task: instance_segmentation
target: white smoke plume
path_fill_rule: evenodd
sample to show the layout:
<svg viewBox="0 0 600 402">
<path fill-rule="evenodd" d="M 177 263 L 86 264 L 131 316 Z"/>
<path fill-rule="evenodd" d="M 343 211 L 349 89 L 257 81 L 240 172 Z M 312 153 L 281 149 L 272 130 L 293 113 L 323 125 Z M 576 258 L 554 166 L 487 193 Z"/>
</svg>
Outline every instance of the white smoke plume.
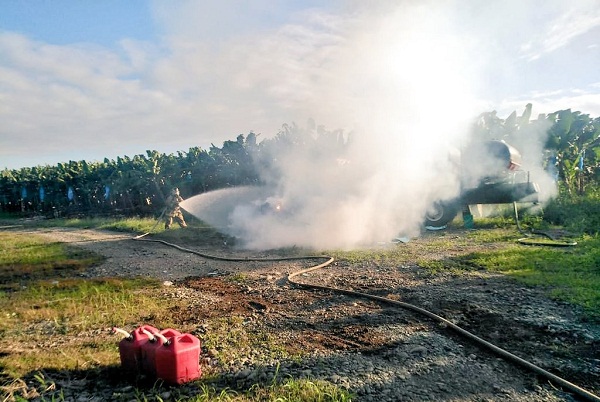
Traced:
<svg viewBox="0 0 600 402">
<path fill-rule="evenodd" d="M 546 115 L 540 115 L 538 118 L 520 126 L 518 131 L 505 140 L 519 150 L 523 158 L 521 169 L 527 172 L 531 181 L 537 182 L 539 189 L 539 201 L 542 206 L 558 194 L 558 187 L 551 166 L 547 166 L 549 156 L 544 151 L 548 135 L 548 131 L 551 127 L 552 123 L 546 119 Z"/>
<path fill-rule="evenodd" d="M 324 124 L 335 141 L 344 140 L 345 148 L 325 146 L 321 143 L 294 148 L 292 153 L 274 153 L 269 156 L 279 175 L 262 177 L 269 185 L 262 189 L 236 189 L 201 195 L 186 201 L 183 207 L 201 219 L 241 239 L 245 247 L 259 249 L 292 246 L 347 249 L 367 246 L 399 236 L 416 236 L 420 232 L 426 210 L 434 200 L 458 195 L 460 184 L 450 150 L 461 147 L 467 139 L 471 121 L 486 106 L 475 103 L 475 94 L 486 56 L 472 36 L 463 30 L 449 3 L 415 1 L 358 8 L 350 18 L 315 22 L 318 28 L 300 33 L 296 32 L 296 55 L 273 67 L 297 70 L 296 90 L 289 96 L 305 98 L 304 108 L 296 111 L 298 116 L 314 117 L 316 124 Z M 310 121 L 305 125 L 291 126 L 290 130 L 313 139 L 321 137 L 315 124 Z M 303 52 L 303 41 L 315 41 L 317 36 L 328 38 L 327 44 L 310 53 Z M 281 201 L 281 211 L 264 211 L 274 206 Z M 250 68 L 268 67 L 257 64 Z M 306 64 L 306 58 L 315 62 Z"/>
</svg>

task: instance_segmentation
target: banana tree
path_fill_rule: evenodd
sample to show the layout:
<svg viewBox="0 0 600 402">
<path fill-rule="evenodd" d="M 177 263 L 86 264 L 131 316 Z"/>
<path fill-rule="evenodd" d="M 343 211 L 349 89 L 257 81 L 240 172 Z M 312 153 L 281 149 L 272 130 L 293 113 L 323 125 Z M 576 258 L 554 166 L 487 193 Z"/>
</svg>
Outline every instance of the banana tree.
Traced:
<svg viewBox="0 0 600 402">
<path fill-rule="evenodd" d="M 573 112 L 569 109 L 559 111 L 549 115 L 548 119 L 553 122 L 546 145 L 547 149 L 554 151 L 556 156 L 559 175 L 566 189 L 570 193 L 583 194 L 588 183 L 597 181 L 600 170 L 600 118 L 591 119 L 589 115 L 578 112 Z"/>
</svg>

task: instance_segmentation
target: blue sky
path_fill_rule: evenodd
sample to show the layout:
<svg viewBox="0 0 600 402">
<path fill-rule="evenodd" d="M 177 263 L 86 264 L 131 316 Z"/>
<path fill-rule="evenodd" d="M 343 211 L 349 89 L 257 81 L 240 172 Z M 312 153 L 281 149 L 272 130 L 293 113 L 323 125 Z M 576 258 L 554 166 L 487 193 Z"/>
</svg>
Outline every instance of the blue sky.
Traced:
<svg viewBox="0 0 600 402">
<path fill-rule="evenodd" d="M 154 41 L 160 36 L 153 21 L 151 5 L 146 1 L 133 0 L 127 1 L 67 1 L 63 0 L 15 1 L 3 0 L 0 4 L 1 9 L 0 18 L 0 26 L 3 31 L 8 31 L 28 36 L 32 40 L 41 41 L 58 45 L 67 45 L 80 42 L 96 43 L 103 46 L 112 47 L 121 39 L 128 38 Z"/>
<path fill-rule="evenodd" d="M 467 119 L 485 111 L 497 110 L 501 118 L 533 102 L 534 115 L 569 108 L 600 117 L 600 0 L 416 1 L 177 1 L 112 0 L 102 1 L 24 1 L 0 0 L 0 170 L 86 159 L 90 161 L 142 153 L 149 149 L 170 153 L 198 146 L 205 148 L 253 131 L 265 139 L 274 136 L 282 124 L 296 122 L 303 125 L 309 117 L 331 129 L 357 130 L 378 139 L 393 129 L 410 139 L 414 127 L 406 127 L 407 115 L 444 131 L 431 117 L 446 118 L 449 136 Z"/>
</svg>

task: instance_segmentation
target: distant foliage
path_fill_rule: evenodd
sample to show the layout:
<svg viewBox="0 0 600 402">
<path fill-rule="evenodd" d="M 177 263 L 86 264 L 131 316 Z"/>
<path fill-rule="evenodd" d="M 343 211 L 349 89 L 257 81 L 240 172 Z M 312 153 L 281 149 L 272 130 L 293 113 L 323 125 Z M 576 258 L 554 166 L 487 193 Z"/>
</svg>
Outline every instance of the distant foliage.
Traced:
<svg viewBox="0 0 600 402">
<path fill-rule="evenodd" d="M 534 135 L 543 141 L 543 154 L 540 159 L 545 164 L 545 168 L 556 180 L 560 195 L 544 206 L 543 219 L 550 224 L 562 226 L 574 232 L 597 234 L 600 227 L 600 118 L 592 118 L 588 115 L 568 110 L 562 110 L 546 115 L 539 115 L 536 120 L 531 120 L 531 104 L 528 104 L 520 117 L 514 112 L 505 120 L 498 118 L 495 112 L 481 114 L 474 127 L 473 134 L 484 139 L 503 139 L 519 148 L 520 143 L 526 142 Z"/>
<path fill-rule="evenodd" d="M 148 216 L 159 213 L 171 188 L 178 187 L 184 197 L 226 187 L 261 184 L 278 179 L 278 156 L 285 155 L 290 149 L 301 147 L 306 154 L 326 153 L 334 158 L 341 156 L 349 140 L 341 131 L 328 131 L 310 121 L 306 128 L 286 124 L 275 137 L 259 142 L 256 134 L 238 135 L 235 141 L 225 141 L 220 148 L 214 145 L 207 150 L 197 147 L 174 154 L 165 154 L 151 149 L 140 155 L 119 157 L 115 160 L 105 159 L 101 162 L 71 161 L 53 166 L 38 166 L 12 170 L 6 169 L 0 172 L 0 211 L 29 215 L 40 214 L 48 216 L 99 215 Z M 598 188 L 600 177 L 600 119 L 569 110 L 563 110 L 531 120 L 530 103 L 520 117 L 514 112 L 506 119 L 499 118 L 495 112 L 484 113 L 476 119 L 471 135 L 483 139 L 504 139 L 515 146 L 535 133 L 545 133 L 545 147 L 539 160 L 544 160 L 548 170 L 555 173 L 559 186 L 565 194 L 583 195 L 588 188 Z"/>
<path fill-rule="evenodd" d="M 533 136 L 540 137 L 544 141 L 543 148 L 544 155 L 539 155 L 545 164 L 546 169 L 555 176 L 559 186 L 569 194 L 584 194 L 588 186 L 598 187 L 600 179 L 600 118 L 592 118 L 588 115 L 580 112 L 573 112 L 569 109 L 559 111 L 546 115 L 540 114 L 536 120 L 531 120 L 532 105 L 528 104 L 520 117 L 514 111 L 507 119 L 501 119 L 496 116 L 496 112 L 485 113 L 479 116 L 473 128 L 473 135 L 483 139 L 503 139 L 518 148 Z"/>
<path fill-rule="evenodd" d="M 562 195 L 550 201 L 544 208 L 544 220 L 551 224 L 563 227 L 575 233 L 585 233 L 593 235 L 598 233 L 600 229 L 600 190 L 598 187 L 588 188 L 585 195 L 564 193 L 564 188 Z"/>
<path fill-rule="evenodd" d="M 584 194 L 587 186 L 597 187 L 600 179 L 600 118 L 591 119 L 589 115 L 563 110 L 552 114 L 547 117 L 554 122 L 549 131 L 546 148 L 555 152 L 559 175 L 562 183 L 569 193 Z"/>
<path fill-rule="evenodd" d="M 256 135 L 250 132 L 249 136 L 239 135 L 235 141 L 226 141 L 220 149 L 213 145 L 208 151 L 198 147 L 190 148 L 188 152 L 167 155 L 154 150 L 132 157 L 125 156 L 112 160 L 106 159 L 102 162 L 70 161 L 52 166 L 40 166 L 15 170 L 2 170 L 0 178 L 0 204 L 3 211 L 30 214 L 44 214 L 49 216 L 100 215 L 150 215 L 162 209 L 170 189 L 178 187 L 184 197 L 224 187 L 255 184 L 259 181 L 258 176 L 253 166 L 251 154 L 256 146 Z"/>
</svg>

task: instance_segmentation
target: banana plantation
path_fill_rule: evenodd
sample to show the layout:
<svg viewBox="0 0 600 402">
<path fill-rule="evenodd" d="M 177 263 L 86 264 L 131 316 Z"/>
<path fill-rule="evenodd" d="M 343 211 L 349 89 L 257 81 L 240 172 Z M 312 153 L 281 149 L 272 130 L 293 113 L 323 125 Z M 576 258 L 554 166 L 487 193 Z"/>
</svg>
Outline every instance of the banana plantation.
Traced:
<svg viewBox="0 0 600 402">
<path fill-rule="evenodd" d="M 100 162 L 71 161 L 51 166 L 47 165 L 2 171 L 0 177 L 0 207 L 2 212 L 29 216 L 42 215 L 49 217 L 117 215 L 128 216 L 148 216 L 160 211 L 171 188 L 178 187 L 184 198 L 197 194 L 226 187 L 260 184 L 265 172 L 272 168 L 271 160 L 274 150 L 309 145 L 315 149 L 342 150 L 347 144 L 340 131 L 327 131 L 321 127 L 308 129 L 293 125 L 284 125 L 276 137 L 258 142 L 256 134 L 240 135 L 235 140 L 225 141 L 220 148 L 213 145 L 207 150 L 197 147 L 171 155 L 152 150 L 132 157 L 124 156 Z M 514 112 L 505 119 L 499 118 L 495 112 L 483 113 L 473 123 L 472 137 L 483 139 L 503 139 L 510 143 L 522 140 L 539 129 L 546 133 L 543 158 L 547 169 L 553 173 L 562 191 L 569 194 L 584 194 L 588 188 L 597 188 L 600 180 L 600 119 L 569 110 L 563 110 L 531 120 L 531 105 L 527 105 L 521 116 Z"/>
<path fill-rule="evenodd" d="M 115 160 L 105 159 L 101 162 L 71 161 L 53 166 L 42 166 L 2 171 L 0 181 L 0 202 L 2 211 L 51 216 L 109 215 L 138 216 L 148 215 L 162 208 L 171 188 L 178 187 L 185 196 L 229 186 L 255 184 L 258 179 L 250 155 L 256 147 L 256 136 L 252 133 L 247 136 L 239 135 L 236 141 L 226 141 L 221 149 L 213 146 L 208 151 L 197 147 L 175 154 L 167 154 L 149 150 L 144 154 L 119 157 Z"/>
</svg>

